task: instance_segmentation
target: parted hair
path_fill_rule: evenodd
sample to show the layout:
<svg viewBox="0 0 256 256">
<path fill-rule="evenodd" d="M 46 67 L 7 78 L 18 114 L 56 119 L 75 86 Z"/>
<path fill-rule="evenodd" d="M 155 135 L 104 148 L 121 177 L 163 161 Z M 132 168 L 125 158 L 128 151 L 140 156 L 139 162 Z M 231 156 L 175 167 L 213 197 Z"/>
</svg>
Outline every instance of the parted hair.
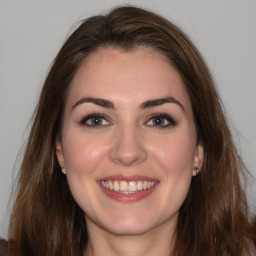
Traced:
<svg viewBox="0 0 256 256">
<path fill-rule="evenodd" d="M 201 55 L 187 36 L 175 25 L 164 18 L 152 12 L 132 6 L 122 6 L 112 10 L 105 15 L 94 16 L 84 20 L 79 26 L 67 39 L 54 60 L 44 83 L 36 109 L 33 116 L 32 126 L 26 146 L 18 180 L 16 197 L 10 220 L 9 231 L 8 250 L 10 255 L 25 256 L 39 256 L 43 255 L 60 256 L 82 256 L 88 243 L 88 237 L 84 213 L 74 200 L 70 192 L 66 177 L 61 173 L 61 169 L 57 161 L 55 145 L 57 139 L 61 137 L 61 133 L 65 103 L 72 82 L 77 71 L 86 57 L 100 48 L 113 47 L 125 51 L 130 51 L 140 46 L 149 47 L 165 55 L 182 77 L 191 102 L 197 133 L 197 143 L 202 143 L 204 150 L 204 161 L 200 174 L 193 178 L 188 194 L 180 209 L 175 239 L 174 247 L 170 255 L 177 256 L 252 256 L 254 251 L 255 227 L 248 219 L 248 208 L 245 194 L 242 188 L 240 178 L 246 171 L 243 163 L 235 147 L 222 105 L 210 73 Z"/>
</svg>

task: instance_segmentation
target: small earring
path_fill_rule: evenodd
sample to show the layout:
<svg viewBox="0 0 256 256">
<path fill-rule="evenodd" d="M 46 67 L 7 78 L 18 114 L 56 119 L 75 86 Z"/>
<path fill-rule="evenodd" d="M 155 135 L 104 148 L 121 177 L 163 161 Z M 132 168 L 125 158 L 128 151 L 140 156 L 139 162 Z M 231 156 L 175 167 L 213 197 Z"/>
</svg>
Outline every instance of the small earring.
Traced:
<svg viewBox="0 0 256 256">
<path fill-rule="evenodd" d="M 198 175 L 200 171 L 198 167 L 194 167 L 195 172 L 196 170 L 196 175 Z"/>
<path fill-rule="evenodd" d="M 59 166 L 61 167 L 61 170 L 63 174 L 66 174 L 65 170 L 63 165 Z"/>
</svg>

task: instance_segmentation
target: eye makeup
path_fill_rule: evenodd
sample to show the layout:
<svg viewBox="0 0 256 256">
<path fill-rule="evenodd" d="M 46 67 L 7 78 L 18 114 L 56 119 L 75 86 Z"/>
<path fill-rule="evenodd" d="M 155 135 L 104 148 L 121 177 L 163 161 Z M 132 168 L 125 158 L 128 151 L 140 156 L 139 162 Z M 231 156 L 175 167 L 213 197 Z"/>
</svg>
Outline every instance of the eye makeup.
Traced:
<svg viewBox="0 0 256 256">
<path fill-rule="evenodd" d="M 79 124 L 82 126 L 86 126 L 90 128 L 99 128 L 103 126 L 109 126 L 110 124 L 110 123 L 107 119 L 105 115 L 100 113 L 93 113 L 88 115 L 87 115 L 80 120 Z"/>
<path fill-rule="evenodd" d="M 177 123 L 169 114 L 165 113 L 158 113 L 156 114 L 152 114 L 150 117 L 144 124 L 146 126 L 154 128 L 161 129 L 172 127 L 176 125 Z M 91 113 L 91 114 L 84 116 L 79 122 L 80 126 L 85 126 L 89 128 L 100 128 L 106 126 L 110 126 L 111 124 L 106 115 L 105 115 L 101 113 Z"/>
<path fill-rule="evenodd" d="M 154 128 L 158 128 L 162 129 L 172 127 L 170 126 L 174 126 L 178 123 L 168 114 L 164 113 L 159 113 L 157 114 L 153 114 L 150 118 L 146 123 L 147 126 L 153 126 Z"/>
</svg>

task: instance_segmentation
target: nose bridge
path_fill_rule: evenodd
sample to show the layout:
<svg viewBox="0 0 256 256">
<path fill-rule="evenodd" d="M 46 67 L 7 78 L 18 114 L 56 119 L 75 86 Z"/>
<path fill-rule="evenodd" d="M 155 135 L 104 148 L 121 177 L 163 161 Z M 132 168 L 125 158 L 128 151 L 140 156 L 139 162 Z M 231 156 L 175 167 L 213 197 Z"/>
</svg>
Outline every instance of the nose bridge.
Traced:
<svg viewBox="0 0 256 256">
<path fill-rule="evenodd" d="M 111 160 L 124 165 L 127 166 L 137 163 L 141 162 L 147 158 L 147 154 L 142 135 L 139 129 L 136 125 L 130 125 L 132 124 L 121 127 L 119 127 L 115 133 L 113 144 L 110 152 L 110 156 Z"/>
</svg>

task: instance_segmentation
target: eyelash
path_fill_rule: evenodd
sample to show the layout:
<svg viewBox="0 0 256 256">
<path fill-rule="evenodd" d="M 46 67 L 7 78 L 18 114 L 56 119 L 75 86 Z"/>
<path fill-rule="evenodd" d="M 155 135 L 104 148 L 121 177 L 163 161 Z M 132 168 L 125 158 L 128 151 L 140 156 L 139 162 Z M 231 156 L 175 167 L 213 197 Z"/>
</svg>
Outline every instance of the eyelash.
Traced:
<svg viewBox="0 0 256 256">
<path fill-rule="evenodd" d="M 80 125 L 85 126 L 92 128 L 100 128 L 100 127 L 109 125 L 110 123 L 111 122 L 107 121 L 106 116 L 104 114 L 96 113 L 94 114 L 90 114 L 82 118 L 82 119 L 79 123 Z M 93 124 L 95 125 L 86 123 L 94 118 L 101 120 L 101 123 L 103 119 L 109 124 L 105 125 L 107 124 L 102 125 L 100 124 L 101 125 Z"/>
<path fill-rule="evenodd" d="M 155 114 L 151 116 L 149 120 L 145 123 L 147 126 L 151 126 L 157 129 L 162 129 L 167 128 L 171 126 L 175 126 L 177 124 L 175 120 L 169 115 L 165 113 L 158 113 L 160 114 Z M 108 126 L 111 125 L 104 114 L 96 113 L 92 114 L 90 114 L 82 118 L 82 119 L 79 123 L 80 125 L 89 127 L 90 128 L 100 128 L 104 126 Z M 166 124 L 159 125 L 155 124 L 151 124 L 149 125 L 148 123 L 153 121 L 155 119 L 159 119 L 169 122 Z M 100 124 L 89 124 L 86 122 L 91 121 L 92 121 L 93 118 L 100 120 Z M 102 125 L 103 120 L 108 123 Z"/>
<path fill-rule="evenodd" d="M 169 114 L 163 113 L 158 113 L 160 114 L 155 114 L 150 117 L 150 119 L 145 123 L 148 123 L 154 119 L 163 119 L 167 121 L 168 123 L 169 124 L 157 125 L 153 125 L 155 124 L 149 125 L 147 126 L 154 126 L 154 128 L 162 129 L 167 128 L 171 126 L 175 126 L 177 123 Z"/>
</svg>

